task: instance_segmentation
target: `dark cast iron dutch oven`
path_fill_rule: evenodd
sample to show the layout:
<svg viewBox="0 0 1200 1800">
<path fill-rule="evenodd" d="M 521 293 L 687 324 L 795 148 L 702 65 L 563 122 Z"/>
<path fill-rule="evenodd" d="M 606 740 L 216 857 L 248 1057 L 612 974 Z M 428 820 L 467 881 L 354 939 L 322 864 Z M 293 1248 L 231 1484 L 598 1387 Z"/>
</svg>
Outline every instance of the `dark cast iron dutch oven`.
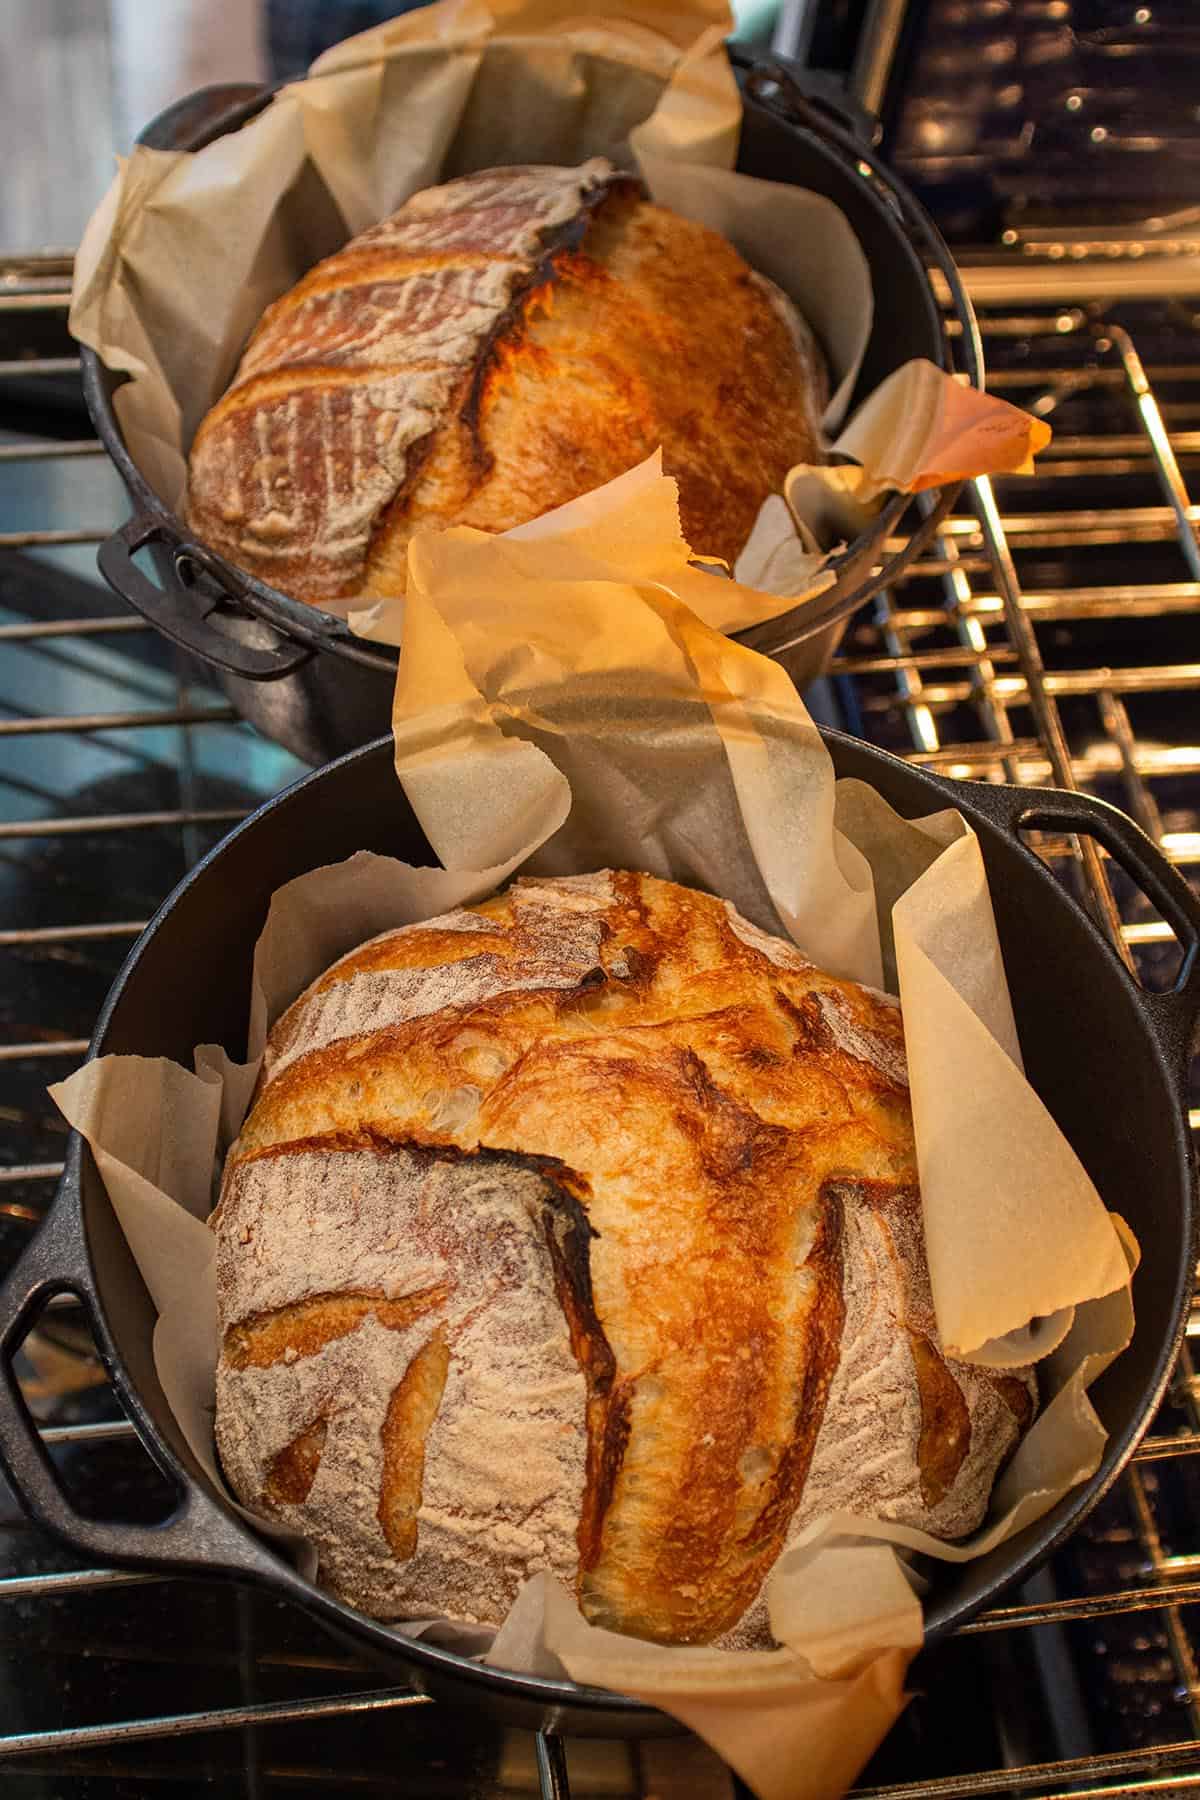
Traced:
<svg viewBox="0 0 1200 1800">
<path fill-rule="evenodd" d="M 1028 1075 L 1087 1167 L 1105 1201 L 1127 1217 L 1143 1248 L 1133 1287 L 1138 1324 L 1132 1344 L 1093 1388 L 1091 1395 L 1110 1436 L 1099 1472 L 1012 1541 L 966 1566 L 935 1565 L 925 1608 L 928 1638 L 939 1638 L 1035 1568 L 1113 1483 L 1162 1396 L 1183 1333 L 1195 1266 L 1191 1148 L 1181 1096 L 1200 1003 L 1200 902 L 1131 820 L 1101 802 L 1060 792 L 950 782 L 835 732 L 825 733 L 839 775 L 866 779 L 908 817 L 956 805 L 980 835 Z M 469 1701 L 518 1726 L 586 1734 L 639 1735 L 676 1729 L 662 1714 L 613 1694 L 480 1666 L 447 1650 L 404 1638 L 311 1585 L 233 1513 L 195 1464 L 168 1410 L 151 1355 L 155 1313 L 88 1150 L 72 1132 L 61 1186 L 45 1223 L 0 1292 L 0 1461 L 34 1519 L 90 1557 L 123 1565 L 250 1581 L 300 1605 L 372 1659 L 438 1697 Z M 421 863 L 434 860 L 395 780 L 389 738 L 354 752 L 271 799 L 224 840 L 169 897 L 136 944 L 108 996 L 88 1055 L 136 1053 L 190 1062 L 195 1044 L 215 1041 L 242 1055 L 253 948 L 274 889 L 302 873 L 365 848 Z M 46 1300 L 65 1291 L 85 1305 L 107 1370 L 148 1451 L 179 1490 L 179 1510 L 157 1527 L 101 1522 L 80 1516 L 65 1495 L 19 1394 L 11 1359 Z M 1185 953 L 1173 991 L 1152 994 L 1136 985 L 1109 945 L 1017 833 L 1030 826 L 1092 834 L 1117 858 L 1178 934 Z"/>
<path fill-rule="evenodd" d="M 81 353 L 84 392 L 90 415 L 129 492 L 135 515 L 97 553 L 100 570 L 113 589 L 163 633 L 213 667 L 231 702 L 255 727 L 317 765 L 388 730 L 397 658 L 396 648 L 356 638 L 342 619 L 289 598 L 191 539 L 187 527 L 145 480 L 127 451 L 112 400 L 121 379 L 84 346 Z M 868 122 L 831 98 L 819 76 L 731 52 L 745 108 L 737 167 L 746 174 L 816 190 L 836 202 L 850 221 L 871 268 L 876 319 L 853 401 L 857 403 L 905 361 L 918 356 L 949 367 L 945 337 L 925 265 L 937 264 L 949 286 L 964 370 L 975 386 L 983 386 L 982 357 L 973 313 L 943 240 L 921 207 L 872 154 Z M 867 530 L 833 558 L 834 585 L 814 599 L 740 635 L 740 641 L 781 660 L 800 687 L 825 668 L 850 614 L 924 550 L 961 489 L 956 483 L 932 494 L 899 550 L 887 555 L 884 542 L 899 535 L 911 498 L 900 494 L 889 500 Z M 270 89 L 226 87 L 203 90 L 174 106 L 146 129 L 141 141 L 159 149 L 196 150 L 250 121 L 272 101 Z M 148 550 L 157 579 L 133 559 Z"/>
</svg>

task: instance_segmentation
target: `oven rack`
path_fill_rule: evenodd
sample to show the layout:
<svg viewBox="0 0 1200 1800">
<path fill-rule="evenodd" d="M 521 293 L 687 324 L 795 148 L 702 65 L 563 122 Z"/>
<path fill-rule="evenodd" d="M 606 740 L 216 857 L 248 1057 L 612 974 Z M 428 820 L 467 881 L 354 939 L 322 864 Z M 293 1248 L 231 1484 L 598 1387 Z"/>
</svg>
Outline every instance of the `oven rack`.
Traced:
<svg viewBox="0 0 1200 1800">
<path fill-rule="evenodd" d="M 1200 732 L 1187 723 L 1200 683 L 1200 507 L 1190 499 L 1186 475 L 1200 466 L 1200 305 L 1175 292 L 1130 304 L 1111 260 L 1104 301 L 1061 303 L 1055 268 L 983 264 L 970 272 L 976 292 L 1001 298 L 981 310 L 991 389 L 1049 418 L 1057 434 L 1037 481 L 974 482 L 928 554 L 854 623 L 831 674 L 813 696 L 814 710 L 916 761 L 964 778 L 1078 786 L 1121 803 L 1190 877 L 1200 875 Z M 871 1800 L 961 1800 L 987 1794 L 1119 1796 L 1200 1787 L 1200 1687 L 1189 1607 L 1200 1606 L 1200 1553 L 1174 1548 L 1155 1511 L 1161 1472 L 1200 1464 L 1200 1390 L 1191 1347 L 1200 1325 L 1194 1313 L 1167 1411 L 1140 1447 L 1122 1484 L 1129 1550 L 1115 1577 L 1068 1594 L 1037 1585 L 964 1627 L 963 1637 L 1060 1641 L 1063 1629 L 1141 1620 L 1163 1652 L 1176 1729 L 1157 1741 L 1027 1762 L 1006 1741 L 995 1765 L 862 1787 Z M 167 742 L 180 770 L 174 803 L 134 809 L 103 802 L 77 810 L 32 782 L 28 810 L 0 818 L 0 864 L 35 866 L 69 837 L 108 841 L 115 856 L 149 832 L 173 833 L 185 868 L 247 808 L 204 791 L 205 745 L 236 739 L 265 793 L 297 771 L 284 754 L 254 743 L 223 699 L 174 652 L 161 651 L 157 673 L 120 706 L 26 710 L 0 680 L 0 759 L 7 741 L 132 745 Z M 49 1776 L 138 1770 L 148 1793 L 178 1782 L 178 1766 L 130 1763 L 131 1746 L 223 1732 L 245 1746 L 246 1793 L 265 1777 L 254 1743 L 277 1729 L 429 1711 L 433 1703 L 409 1689 L 357 1685 L 371 1673 L 342 1656 L 281 1654 L 279 1665 L 317 1671 L 316 1691 L 236 1704 L 159 1710 L 0 1735 L 5 1783 L 29 1769 Z M 0 1512 L 0 1543 L 19 1546 L 0 1565 L 0 1619 L 68 1606 L 111 1589 L 196 1589 L 171 1578 L 74 1566 L 9 1512 Z M 1159 980 L 1172 935 L 1092 841 L 1057 838 L 1039 847 L 1089 905 L 1131 968 Z M 152 635 L 113 598 L 75 577 L 66 600 L 0 621 L 0 668 L 11 649 L 70 659 Z M 21 1146 L 46 1139 L 20 1116 L 0 1162 L 0 1259 L 14 1252 L 50 1203 L 61 1162 Z M 60 920 L 51 883 L 36 924 L 0 928 L 0 957 L 35 962 L 131 944 L 144 916 Z M 62 315 L 70 286 L 69 254 L 0 258 L 0 315 Z M 0 1045 L 0 1073 L 62 1077 L 86 1050 L 86 1025 L 46 1016 Z M 645 1792 L 643 1787 L 595 1786 L 585 1748 L 549 1737 L 532 1742 L 505 1792 Z M 0 531 L 0 551 L 25 559 L 100 542 L 121 520 L 114 512 Z M 0 496 L 15 472 L 101 457 L 95 439 L 7 433 L 0 440 Z M 131 1426 L 109 1418 L 45 1424 L 47 1446 L 95 1455 L 129 1440 Z M 375 1780 L 344 1761 L 284 1768 L 286 1779 L 310 1789 L 375 1791 Z M 4 384 L 76 374 L 74 356 L 0 359 L 0 426 L 7 416 Z M 732 1794 L 733 1788 L 712 1762 L 676 1790 L 665 1754 L 638 1767 L 656 1767 L 654 1793 Z M 1106 645 L 1105 661 L 1086 660 L 1093 645 Z"/>
</svg>

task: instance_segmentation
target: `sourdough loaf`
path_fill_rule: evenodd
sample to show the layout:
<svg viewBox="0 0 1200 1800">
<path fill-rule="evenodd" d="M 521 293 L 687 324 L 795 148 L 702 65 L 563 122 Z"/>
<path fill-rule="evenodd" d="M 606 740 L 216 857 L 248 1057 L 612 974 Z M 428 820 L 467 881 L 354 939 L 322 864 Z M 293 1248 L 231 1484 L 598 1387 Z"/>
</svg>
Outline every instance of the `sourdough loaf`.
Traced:
<svg viewBox="0 0 1200 1800">
<path fill-rule="evenodd" d="M 322 1582 L 379 1618 L 434 1613 L 496 1623 L 529 1573 L 548 1568 L 574 1589 L 592 1621 L 656 1641 L 749 1643 L 762 1631 L 761 1586 L 788 1537 L 816 1515 L 841 1507 L 957 1538 L 980 1523 L 997 1470 L 1032 1417 L 1035 1389 L 1028 1371 L 999 1374 L 948 1359 L 938 1345 L 924 1254 L 900 1016 L 888 997 L 818 972 L 791 944 L 765 935 L 720 900 L 639 874 L 607 873 L 517 884 L 488 903 L 385 934 L 342 959 L 289 1009 L 272 1031 L 256 1099 L 227 1164 L 215 1227 L 221 1340 L 215 1429 L 224 1470 L 239 1499 L 305 1533 L 318 1549 Z"/>
<path fill-rule="evenodd" d="M 404 591 L 408 539 L 422 523 L 508 530 L 613 478 L 662 446 L 666 471 L 679 479 L 683 533 L 696 552 L 735 560 L 762 505 L 793 464 L 816 459 L 825 374 L 811 335 L 780 290 L 750 270 L 725 238 L 645 200 L 637 183 L 598 158 L 577 168 L 521 167 L 468 176 L 414 196 L 394 215 L 322 263 L 269 309 L 252 337 L 229 390 L 202 422 L 191 449 L 187 512 L 196 535 L 239 567 L 310 603 Z"/>
</svg>

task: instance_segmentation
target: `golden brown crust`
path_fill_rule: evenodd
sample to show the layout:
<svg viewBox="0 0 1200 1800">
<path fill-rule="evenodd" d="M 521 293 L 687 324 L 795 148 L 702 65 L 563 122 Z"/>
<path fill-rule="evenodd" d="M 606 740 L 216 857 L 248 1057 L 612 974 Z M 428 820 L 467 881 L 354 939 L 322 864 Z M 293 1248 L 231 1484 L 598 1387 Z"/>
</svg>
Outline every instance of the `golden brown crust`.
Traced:
<svg viewBox="0 0 1200 1800">
<path fill-rule="evenodd" d="M 317 1295 L 232 1326 L 223 1339 L 222 1354 L 227 1366 L 235 1370 L 273 1366 L 289 1351 L 297 1355 L 315 1355 L 327 1344 L 356 1330 L 367 1316 L 373 1316 L 389 1330 L 405 1330 L 427 1311 L 435 1310 L 445 1297 L 444 1287 L 439 1286 L 399 1299 L 388 1299 L 382 1292 Z"/>
<path fill-rule="evenodd" d="M 443 1332 L 437 1331 L 414 1356 L 392 1395 L 381 1430 L 383 1464 L 377 1515 L 387 1543 L 398 1560 L 408 1560 L 417 1548 L 417 1517 L 422 1498 L 426 1439 L 442 1399 L 451 1354 Z"/>
<path fill-rule="evenodd" d="M 920 1399 L 922 1422 L 918 1448 L 918 1464 L 922 1496 L 928 1506 L 935 1508 L 950 1491 L 966 1459 L 970 1444 L 971 1422 L 965 1397 L 936 1346 L 922 1334 L 910 1332 L 910 1346 Z"/>
<path fill-rule="evenodd" d="M 666 470 L 679 480 L 683 532 L 698 553 L 736 559 L 766 495 L 778 489 L 792 464 L 816 459 L 824 370 L 806 330 L 722 236 L 641 199 L 636 185 L 597 162 L 579 171 L 520 169 L 486 172 L 413 197 L 399 213 L 318 266 L 264 315 L 228 391 L 202 422 L 191 451 L 188 515 L 196 534 L 240 567 L 312 603 L 404 591 L 408 539 L 420 524 L 463 524 L 503 532 L 611 479 L 662 446 Z"/>
<path fill-rule="evenodd" d="M 274 1456 L 269 1466 L 261 1498 L 268 1508 L 277 1509 L 285 1505 L 298 1505 L 306 1501 L 317 1475 L 327 1436 L 327 1419 L 322 1415 Z"/>
<path fill-rule="evenodd" d="M 252 1231 L 271 1307 L 258 1300 L 237 1246 L 246 1215 L 242 1184 L 263 1183 L 280 1155 L 305 1154 L 307 1174 L 287 1188 L 293 1209 L 310 1193 L 315 1230 L 340 1164 L 374 1141 L 402 1146 L 408 1164 L 489 1155 L 540 1177 L 547 1196 L 538 1205 L 556 1310 L 586 1394 L 572 1428 L 580 1434 L 572 1544 L 559 1541 L 592 1621 L 659 1641 L 710 1642 L 732 1631 L 750 1610 L 790 1531 L 834 1505 L 958 1534 L 977 1523 L 1032 1386 L 1023 1374 L 994 1378 L 941 1356 L 928 1293 L 899 1010 L 887 998 L 820 973 L 793 947 L 742 922 L 722 901 L 641 875 L 618 874 L 518 884 L 505 897 L 425 925 L 403 927 L 340 962 L 275 1027 L 265 1077 L 232 1156 L 219 1220 L 227 1351 L 303 1304 L 316 1280 L 280 1225 L 278 1250 L 264 1200 Z M 382 1561 L 368 1596 L 348 1595 L 386 1614 L 440 1598 L 407 1572 L 403 1548 L 437 1527 L 442 1513 L 413 1485 L 427 1431 L 437 1433 L 450 1401 L 436 1416 L 396 1400 L 408 1477 L 386 1525 L 395 1570 Z M 431 1280 L 418 1261 L 404 1290 L 373 1305 L 374 1326 L 389 1326 L 432 1299 L 448 1347 L 447 1395 L 472 1366 L 454 1322 L 453 1265 Z M 364 1309 L 374 1287 L 347 1267 L 345 1307 Z M 515 1565 L 493 1588 L 498 1619 L 520 1578 Z M 449 1227 L 432 1223 L 404 1242 L 407 1255 Z M 432 1437 L 424 1450 L 426 1476 L 437 1471 Z M 291 1416 L 306 1426 L 312 1416 L 297 1400 Z"/>
</svg>

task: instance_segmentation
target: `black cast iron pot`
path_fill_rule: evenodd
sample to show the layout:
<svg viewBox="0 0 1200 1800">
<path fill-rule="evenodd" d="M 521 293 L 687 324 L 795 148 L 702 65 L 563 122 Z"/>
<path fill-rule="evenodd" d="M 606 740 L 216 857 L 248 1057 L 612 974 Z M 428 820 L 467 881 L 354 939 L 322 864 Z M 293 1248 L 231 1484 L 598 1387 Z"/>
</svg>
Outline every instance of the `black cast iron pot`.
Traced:
<svg viewBox="0 0 1200 1800">
<path fill-rule="evenodd" d="M 112 398 L 121 380 L 86 346 L 81 351 L 84 394 L 96 430 L 123 477 L 135 514 L 98 552 L 99 569 L 115 591 L 163 633 L 214 668 L 231 702 L 251 723 L 310 763 L 319 764 L 388 730 L 397 659 L 396 648 L 355 638 L 344 620 L 289 598 L 192 539 L 185 524 L 146 482 L 125 446 Z M 809 188 L 834 200 L 848 217 L 871 268 L 876 320 L 852 405 L 912 357 L 952 366 L 926 266 L 936 263 L 949 286 L 964 370 L 976 386 L 983 386 L 982 359 L 974 316 L 942 238 L 921 207 L 872 154 L 866 121 L 831 99 L 818 74 L 795 75 L 778 62 L 732 54 L 745 108 L 737 167 L 746 174 Z M 906 537 L 909 496 L 892 496 L 867 530 L 832 559 L 833 585 L 818 597 L 738 636 L 739 640 L 782 661 L 801 688 L 825 668 L 850 614 L 927 547 L 962 486 L 959 482 L 929 495 Z M 272 91 L 248 86 L 205 89 L 172 107 L 147 129 L 141 141 L 157 149 L 196 150 L 248 122 L 271 103 Z M 157 579 L 133 560 L 142 549 L 150 551 Z M 901 547 L 888 554 L 885 544 L 900 537 Z"/>
<path fill-rule="evenodd" d="M 825 733 L 839 775 L 866 779 L 908 817 L 956 805 L 980 835 L 1028 1075 L 1076 1149 L 1107 1203 L 1127 1217 L 1143 1248 L 1133 1288 L 1138 1323 L 1132 1344 L 1095 1385 L 1091 1397 L 1110 1435 L 1100 1470 L 1016 1538 L 964 1567 L 935 1564 L 925 1608 L 927 1637 L 938 1639 L 1034 1569 L 1111 1486 L 1162 1397 L 1184 1329 L 1195 1265 L 1192 1158 L 1181 1092 L 1200 1004 L 1200 905 L 1181 877 L 1124 815 L 1092 799 L 1053 791 L 954 783 L 835 732 Z M 89 1152 L 73 1132 L 58 1196 L 44 1225 L 0 1291 L 0 1461 L 33 1518 L 89 1557 L 118 1564 L 253 1582 L 298 1604 L 394 1675 L 523 1727 L 599 1735 L 640 1735 L 676 1729 L 661 1713 L 609 1693 L 485 1667 L 380 1625 L 313 1586 L 235 1514 L 194 1462 L 168 1409 L 151 1355 L 155 1313 Z M 190 1063 L 195 1044 L 220 1041 L 234 1055 L 244 1054 L 252 954 L 274 890 L 297 875 L 365 848 L 424 864 L 433 859 L 396 783 L 390 738 L 358 750 L 273 798 L 228 836 L 169 897 L 135 945 L 104 1006 L 88 1056 L 136 1052 Z M 60 1486 L 15 1382 L 11 1359 L 47 1299 L 65 1291 L 86 1307 L 106 1369 L 145 1446 L 180 1493 L 178 1511 L 154 1527 L 95 1521 L 76 1512 Z M 1154 995 L 1136 985 L 1113 950 L 1017 834 L 1027 825 L 1093 835 L 1118 859 L 1178 934 L 1186 954 L 1175 990 Z"/>
</svg>

